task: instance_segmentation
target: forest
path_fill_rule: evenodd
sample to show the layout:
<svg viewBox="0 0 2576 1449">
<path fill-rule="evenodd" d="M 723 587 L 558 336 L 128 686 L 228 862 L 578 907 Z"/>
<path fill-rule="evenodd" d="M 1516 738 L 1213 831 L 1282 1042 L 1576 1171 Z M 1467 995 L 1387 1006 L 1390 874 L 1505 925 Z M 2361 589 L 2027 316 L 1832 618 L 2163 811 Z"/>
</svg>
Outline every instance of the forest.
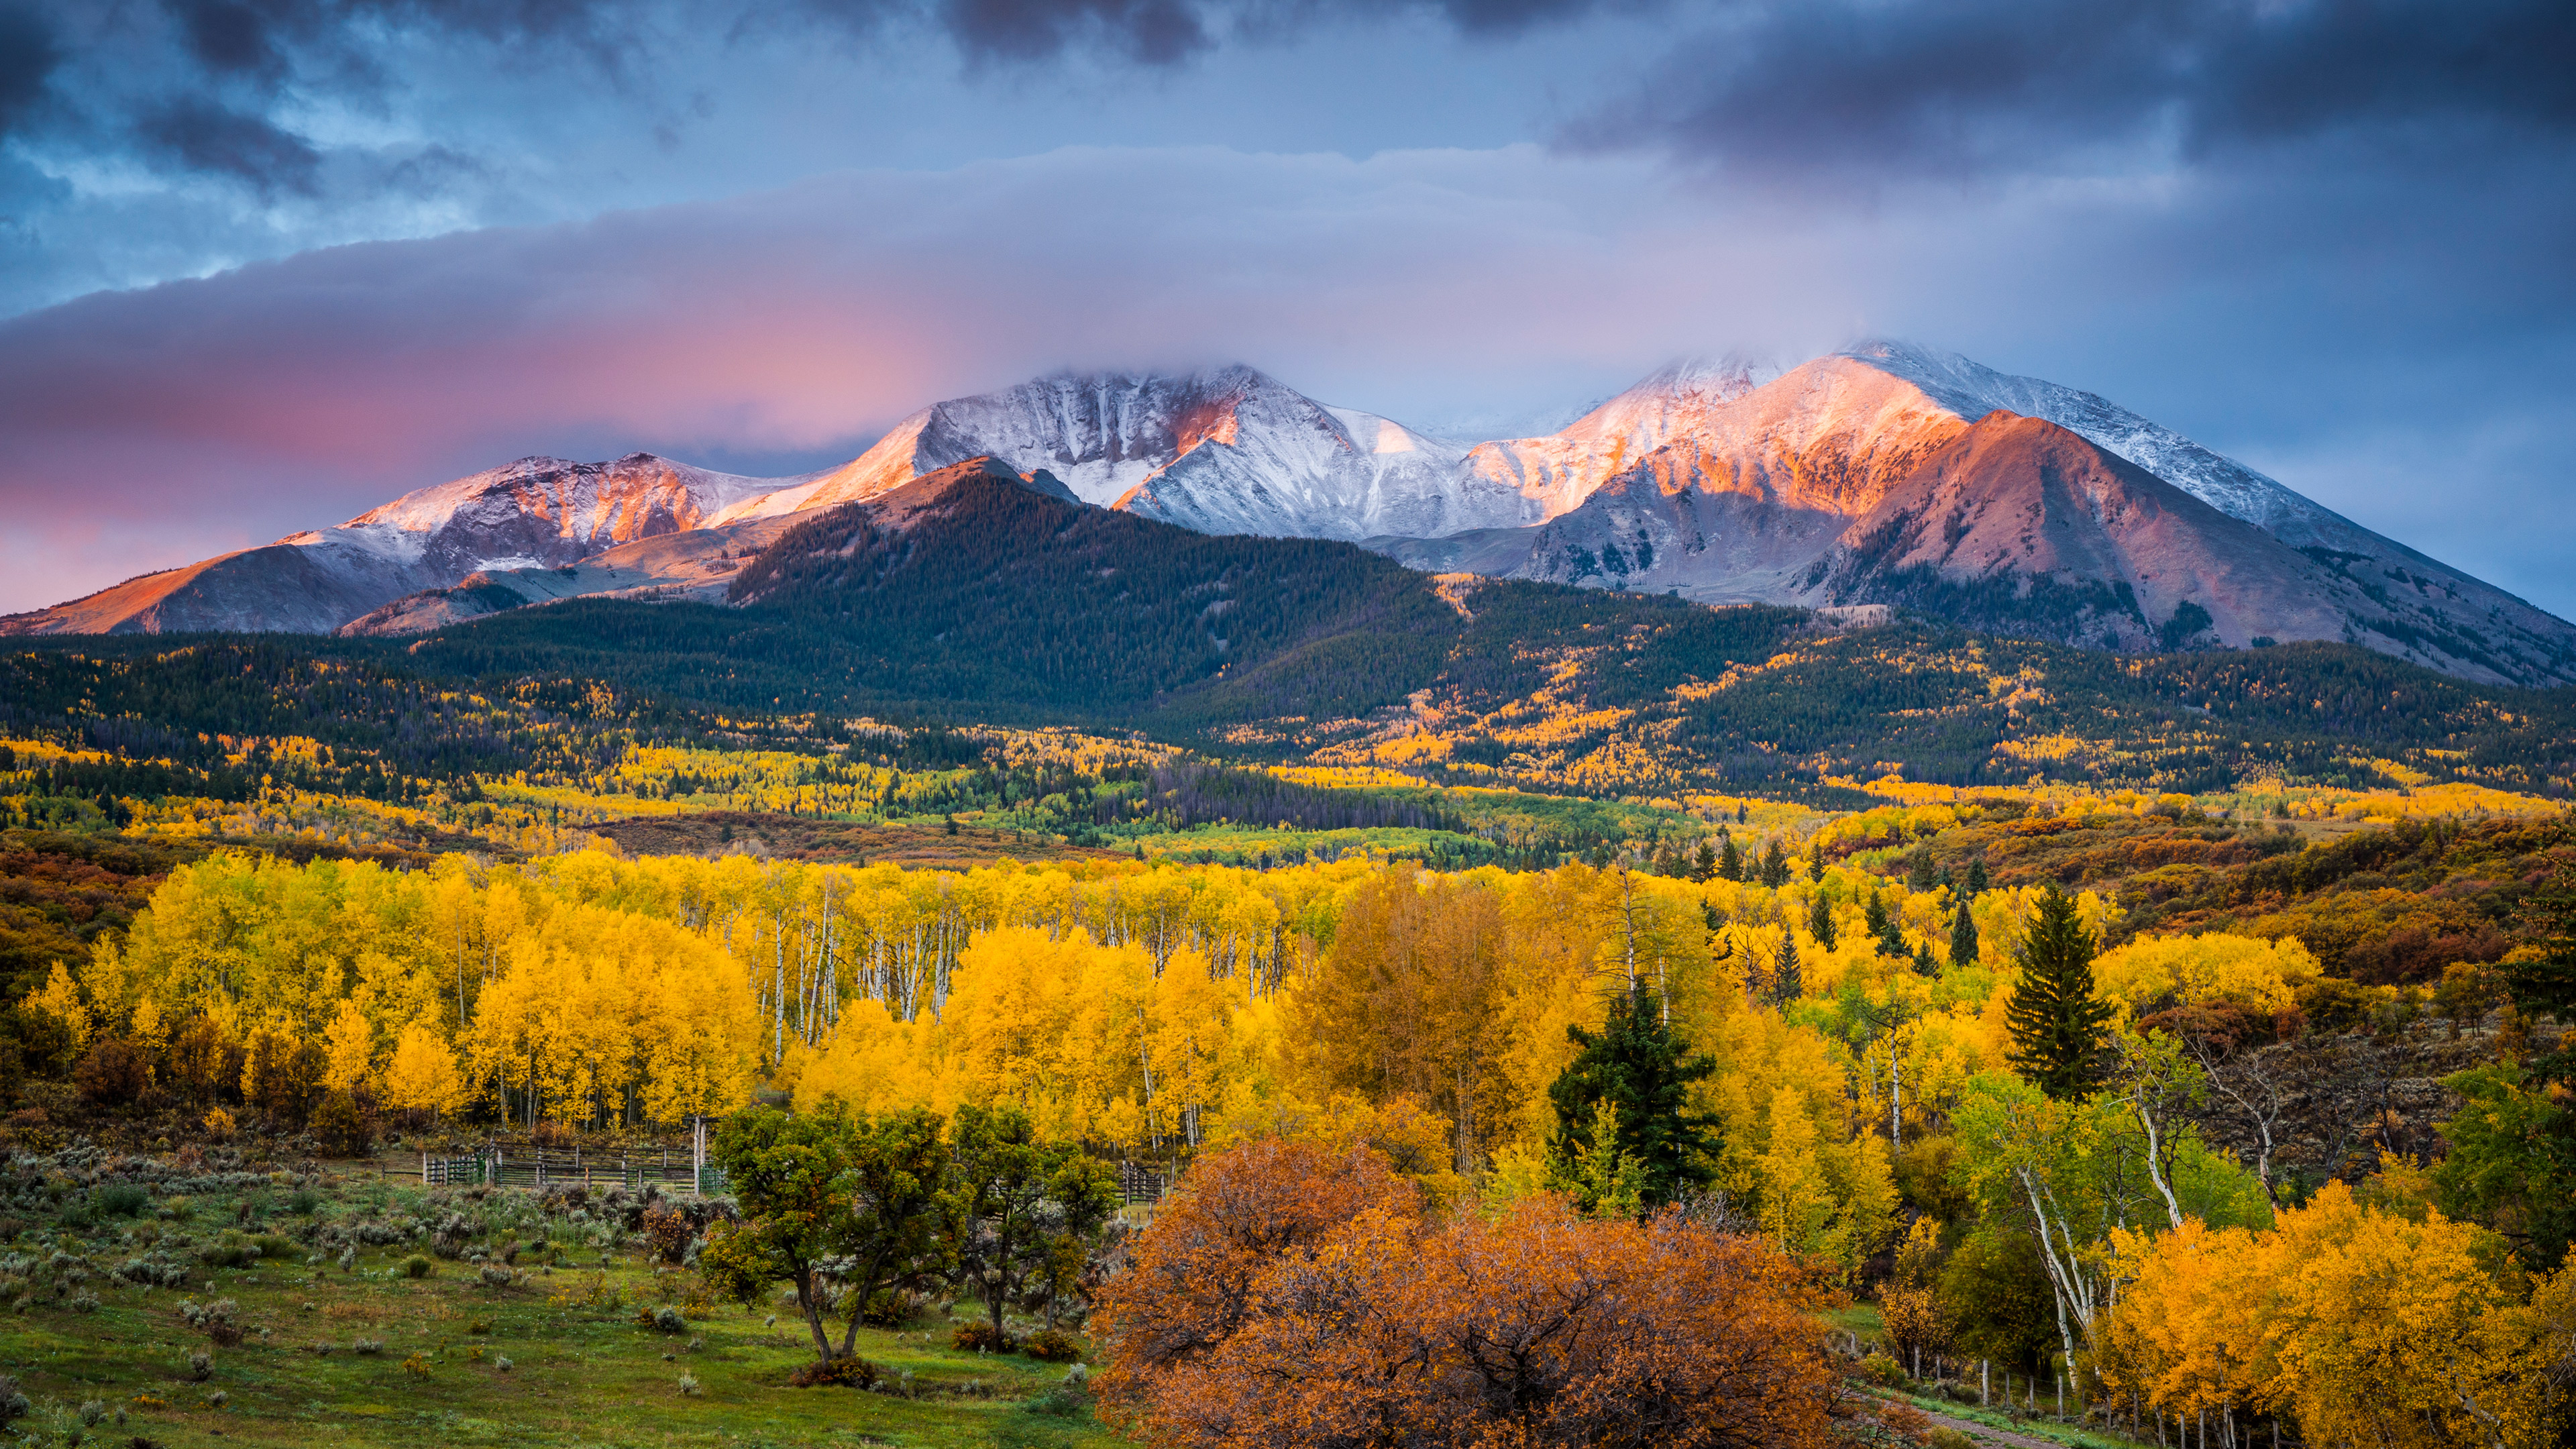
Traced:
<svg viewBox="0 0 2576 1449">
<path fill-rule="evenodd" d="M 847 1121 L 854 1172 L 906 1122 L 1009 1123 L 1031 1147 L 1180 1174 L 1185 1199 L 1215 1213 L 1228 1161 L 1285 1144 L 1379 1164 L 1315 1218 L 1310 1241 L 1460 1264 L 1524 1251 L 1519 1232 L 1607 1233 L 1600 1251 L 1718 1273 L 1690 1231 L 1747 1244 L 1734 1312 L 1796 1316 L 1835 1302 L 1891 1383 L 1975 1359 L 2026 1382 L 2074 1382 L 2098 1424 L 2152 1440 L 2183 1419 L 2308 1443 L 2554 1443 L 2576 1354 L 2576 1278 L 2564 1266 L 2576 1198 L 2576 1133 L 2559 1024 L 2576 1004 L 2576 868 L 2564 815 L 2332 824 L 2136 794 L 1892 802 L 1862 812 L 1725 817 L 1541 869 L 1439 869 L 1385 854 L 1235 867 L 1117 856 L 954 869 L 627 855 L 607 839 L 517 859 L 96 846 L 99 927 L 25 981 L 0 1049 L 13 1141 L 34 1149 L 80 1121 L 186 1134 L 236 1120 L 354 1152 L 376 1137 L 461 1141 L 496 1131 L 607 1143 L 692 1117 Z M 1170 1442 L 1203 1442 L 1207 1364 L 1255 1374 L 1269 1338 L 1144 1359 L 1121 1329 L 1102 1405 Z M 2337 1064 L 2369 1051 L 2441 1081 L 2433 1111 L 2338 1105 L 2373 1085 Z M 1371 1353 L 1485 1331 L 1428 1301 Z M 716 1267 L 781 1282 L 780 1240 L 743 1238 Z M 80 861 L 20 834 L 20 879 L 48 860 L 66 897 Z M 1108 1296 L 1103 1324 L 1155 1322 L 1175 1304 Z M 1794 1386 L 1811 1372 L 1768 1337 L 1754 1371 Z M 1322 1411 L 1284 1399 L 1229 1408 L 1275 1428 Z M 1382 1409 L 1455 1425 L 1474 1405 L 1409 1400 Z M 1712 1381 L 1673 1402 L 1687 1418 L 1738 1393 Z"/>
</svg>

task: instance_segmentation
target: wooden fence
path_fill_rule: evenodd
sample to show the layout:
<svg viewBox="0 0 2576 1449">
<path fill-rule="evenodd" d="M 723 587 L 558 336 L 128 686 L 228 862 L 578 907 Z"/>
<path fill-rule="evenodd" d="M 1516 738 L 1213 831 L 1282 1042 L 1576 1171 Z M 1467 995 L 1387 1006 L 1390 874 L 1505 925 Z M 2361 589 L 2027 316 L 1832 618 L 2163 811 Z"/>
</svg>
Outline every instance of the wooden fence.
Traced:
<svg viewBox="0 0 2576 1449">
<path fill-rule="evenodd" d="M 538 1189 L 563 1185 L 638 1190 L 650 1185 L 671 1192 L 718 1196 L 727 1190 L 722 1170 L 707 1160 L 707 1129 L 703 1118 L 693 1123 L 693 1138 L 689 1149 L 602 1153 L 493 1142 L 472 1156 L 438 1157 L 422 1155 L 421 1180 L 425 1186 L 505 1186 Z"/>
</svg>

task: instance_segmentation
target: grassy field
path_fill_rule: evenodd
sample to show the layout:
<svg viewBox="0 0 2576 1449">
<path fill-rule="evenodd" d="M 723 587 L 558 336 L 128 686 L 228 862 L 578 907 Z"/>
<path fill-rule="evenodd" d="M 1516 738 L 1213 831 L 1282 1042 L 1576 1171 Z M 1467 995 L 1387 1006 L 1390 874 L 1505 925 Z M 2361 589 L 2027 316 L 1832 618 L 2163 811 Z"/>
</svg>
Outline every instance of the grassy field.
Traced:
<svg viewBox="0 0 2576 1449">
<path fill-rule="evenodd" d="M 326 1445 L 986 1445 L 1054 1449 L 1113 1442 L 1061 1365 L 950 1349 L 950 1319 L 936 1309 L 903 1332 L 862 1329 L 858 1349 L 891 1380 L 885 1391 L 788 1387 L 788 1374 L 815 1355 L 794 1310 L 689 1303 L 693 1273 L 657 1266 L 612 1209 L 555 1199 L 550 1213 L 530 1191 L 437 1191 L 352 1173 L 295 1178 L 238 1171 L 164 1174 L 135 1212 L 132 1188 L 88 1183 L 97 1166 L 19 1157 L 8 1174 L 11 1200 L 0 1267 L 0 1374 L 16 1376 L 32 1410 L 6 1427 L 46 1443 Z M 243 1341 L 222 1347 L 186 1313 L 230 1300 Z M 682 1311 L 685 1330 L 666 1334 L 636 1321 L 665 1305 Z M 440 1227 L 470 1230 L 447 1239 L 460 1258 L 432 1254 Z M 184 1287 L 126 1281 L 185 1270 Z"/>
</svg>

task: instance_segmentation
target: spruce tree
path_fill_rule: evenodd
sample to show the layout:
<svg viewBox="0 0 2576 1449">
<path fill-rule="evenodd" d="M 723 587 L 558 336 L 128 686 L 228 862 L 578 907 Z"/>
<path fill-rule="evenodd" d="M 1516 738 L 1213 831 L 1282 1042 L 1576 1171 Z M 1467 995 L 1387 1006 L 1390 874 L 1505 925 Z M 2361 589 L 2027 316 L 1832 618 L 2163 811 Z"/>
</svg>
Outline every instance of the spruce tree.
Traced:
<svg viewBox="0 0 2576 1449">
<path fill-rule="evenodd" d="M 1977 930 L 1967 903 L 1963 898 L 1957 909 L 1951 933 L 1949 949 L 1952 966 L 1974 965 L 1979 957 L 1980 945 Z"/>
<path fill-rule="evenodd" d="M 1591 1212 L 1603 1203 L 1585 1200 L 1587 1192 L 1604 1196 L 1602 1163 L 1633 1164 L 1636 1202 L 1646 1212 L 1671 1202 L 1686 1188 L 1712 1180 L 1716 1120 L 1690 1110 L 1689 1087 L 1715 1072 L 1714 1059 L 1695 1052 L 1662 1021 L 1656 998 L 1644 988 L 1613 997 L 1607 1019 L 1599 1033 L 1569 1026 L 1568 1036 L 1581 1050 L 1548 1090 L 1558 1125 L 1550 1141 L 1551 1177 Z M 1617 1142 L 1603 1145 L 1593 1139 L 1605 1122 L 1615 1131 Z"/>
<path fill-rule="evenodd" d="M 1913 959 L 1913 967 L 1917 974 L 1926 977 L 1936 976 L 1938 968 L 1929 942 L 1922 942 L 1916 947 Z"/>
<path fill-rule="evenodd" d="M 1811 882 L 1822 882 L 1825 866 L 1821 840 L 1812 843 L 1808 862 L 1808 874 Z"/>
<path fill-rule="evenodd" d="M 1800 998 L 1803 993 L 1802 975 L 1793 931 L 1784 929 L 1768 988 L 1768 994 L 1773 1004 L 1784 1007 Z"/>
<path fill-rule="evenodd" d="M 1930 851 L 1919 848 L 1912 854 L 1907 877 L 1908 890 L 1919 893 L 1932 889 L 1935 883 L 1935 866 Z"/>
<path fill-rule="evenodd" d="M 1769 843 L 1760 867 L 1760 881 L 1762 885 L 1775 890 L 1786 884 L 1790 872 L 1781 843 L 1775 835 Z"/>
<path fill-rule="evenodd" d="M 1824 892 L 1819 891 L 1814 896 L 1811 905 L 1809 924 L 1810 933 L 1817 938 L 1821 947 L 1829 952 L 1836 947 L 1835 925 L 1830 900 Z"/>
<path fill-rule="evenodd" d="M 1715 850 L 1704 837 L 1699 843 L 1693 857 L 1690 875 L 1694 881 L 1706 882 L 1716 874 L 1717 858 Z"/>
<path fill-rule="evenodd" d="M 2103 1081 L 2107 1064 L 2103 1030 L 2113 1013 L 2109 1004 L 2095 999 L 2092 961 L 2099 943 L 2078 917 L 2076 905 L 2052 883 L 2047 886 L 2020 950 L 2022 974 L 2007 1007 L 2007 1020 L 2013 1043 L 2011 1061 L 2018 1071 L 2054 1100 L 2075 1100 L 2087 1095 Z"/>
<path fill-rule="evenodd" d="M 1966 882 L 1966 892 L 1970 899 L 1982 894 L 1989 888 L 1988 874 L 1981 858 L 1970 861 Z"/>
<path fill-rule="evenodd" d="M 1741 882 L 1744 878 L 1744 869 L 1742 857 L 1730 833 L 1721 834 L 1722 850 L 1719 875 L 1730 881 Z"/>
</svg>

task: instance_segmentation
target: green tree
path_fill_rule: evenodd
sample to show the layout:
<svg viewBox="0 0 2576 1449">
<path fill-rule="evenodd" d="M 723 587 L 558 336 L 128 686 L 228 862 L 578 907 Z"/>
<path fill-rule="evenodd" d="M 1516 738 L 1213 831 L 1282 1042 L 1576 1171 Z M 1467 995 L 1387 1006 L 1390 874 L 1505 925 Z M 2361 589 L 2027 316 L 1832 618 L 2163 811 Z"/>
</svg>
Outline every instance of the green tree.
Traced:
<svg viewBox="0 0 2576 1449">
<path fill-rule="evenodd" d="M 1730 833 L 1725 833 L 1721 835 L 1722 849 L 1718 874 L 1726 880 L 1741 882 L 1744 878 L 1744 865 L 1742 856 Z"/>
<path fill-rule="evenodd" d="M 1949 946 L 1950 963 L 1955 966 L 1974 965 L 1978 960 L 1980 948 L 1978 933 L 1967 902 L 1963 897 L 1958 906 L 1952 928 Z"/>
<path fill-rule="evenodd" d="M 2433 1174 L 2445 1211 L 2492 1226 L 2514 1243 L 2527 1266 L 2542 1272 L 2555 1271 L 2566 1261 L 2571 1238 L 2576 1238 L 2576 1114 L 2554 1097 L 2551 1083 L 2515 1063 L 2487 1063 L 2445 1078 L 2442 1083 L 2463 1098 L 2460 1111 L 2437 1127 L 2449 1147 Z"/>
<path fill-rule="evenodd" d="M 1077 1242 L 1085 1246 L 1118 1207 L 1114 1181 L 1105 1165 L 1086 1158 L 1077 1146 L 1040 1143 L 1026 1113 L 1012 1103 L 992 1107 L 962 1106 L 955 1117 L 951 1184 L 944 1203 L 949 1266 L 954 1284 L 984 1302 L 996 1335 L 1004 1333 L 1004 1309 L 1035 1287 L 1052 1291 L 1064 1253 Z"/>
<path fill-rule="evenodd" d="M 1810 882 L 1822 882 L 1825 866 L 1821 839 L 1812 842 L 1807 865 L 1808 875 Z"/>
<path fill-rule="evenodd" d="M 2104 1028 L 2114 1014 L 2110 1005 L 2095 998 L 2092 963 L 2099 943 L 2078 917 L 2076 903 L 2049 883 L 2020 948 L 2022 972 L 2006 1010 L 2013 1046 L 2011 1061 L 2018 1071 L 2054 1100 L 2075 1100 L 2087 1095 L 2105 1079 L 2107 1068 Z"/>
<path fill-rule="evenodd" d="M 1690 1086 L 1715 1072 L 1715 1060 L 1695 1052 L 1662 1021 L 1656 998 L 1644 987 L 1615 996 L 1600 1032 L 1569 1026 L 1568 1037 L 1582 1049 L 1549 1089 L 1558 1125 L 1551 1142 L 1551 1175 L 1589 1213 L 1617 1209 L 1633 1171 L 1637 1202 L 1647 1211 L 1674 1201 L 1686 1188 L 1712 1180 L 1716 1120 L 1691 1110 Z M 1605 1123 L 1616 1138 L 1609 1144 L 1596 1140 Z"/>
<path fill-rule="evenodd" d="M 1776 835 L 1770 841 L 1762 858 L 1759 870 L 1760 883 L 1766 887 L 1775 890 L 1786 884 L 1790 873 L 1784 850 Z"/>
<path fill-rule="evenodd" d="M 773 1281 L 792 1282 L 820 1360 L 850 1357 L 859 1320 L 874 1295 L 927 1283 L 940 1266 L 940 1211 L 950 1158 L 938 1115 L 914 1108 L 869 1119 L 828 1100 L 819 1110 L 796 1117 L 765 1107 L 731 1117 L 719 1131 L 711 1152 L 742 1208 L 742 1222 L 712 1235 L 700 1258 L 702 1270 L 736 1297 L 751 1302 Z M 848 1318 L 837 1349 L 825 1326 L 825 1314 L 838 1308 Z"/>
<path fill-rule="evenodd" d="M 1810 934 L 1814 935 L 1822 948 L 1828 951 L 1834 949 L 1836 942 L 1835 923 L 1830 899 L 1824 891 L 1818 891 L 1812 899 L 1809 917 Z"/>
<path fill-rule="evenodd" d="M 1989 887 L 1989 878 L 1982 859 L 1978 858 L 1970 862 L 1965 884 L 1967 898 L 1971 900 L 1985 892 Z"/>
<path fill-rule="evenodd" d="M 1768 995 L 1774 1005 L 1785 1007 L 1799 1000 L 1803 993 L 1803 981 L 1794 932 L 1784 929 L 1768 985 Z"/>
</svg>

